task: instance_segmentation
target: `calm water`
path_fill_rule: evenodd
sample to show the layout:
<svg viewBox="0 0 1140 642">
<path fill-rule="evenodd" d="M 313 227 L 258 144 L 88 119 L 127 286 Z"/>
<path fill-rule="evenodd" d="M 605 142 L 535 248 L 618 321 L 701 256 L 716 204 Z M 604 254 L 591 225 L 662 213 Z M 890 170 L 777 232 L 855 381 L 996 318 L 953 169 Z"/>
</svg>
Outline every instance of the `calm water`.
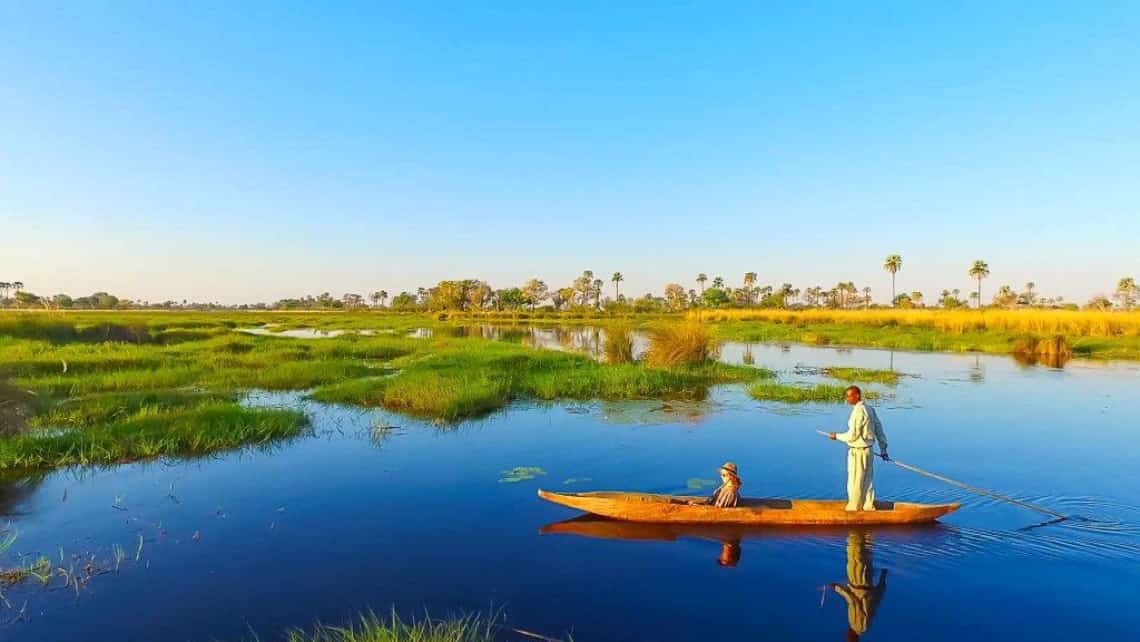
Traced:
<svg viewBox="0 0 1140 642">
<path fill-rule="evenodd" d="M 840 497 L 844 481 L 844 452 L 813 432 L 843 426 L 844 406 L 785 406 L 753 402 L 737 387 L 719 387 L 702 403 L 519 404 L 489 418 L 442 429 L 389 413 L 304 403 L 295 395 L 256 395 L 250 403 L 303 407 L 312 416 L 315 434 L 273 447 L 187 463 L 152 463 L 55 472 L 40 478 L 9 481 L 0 491 L 0 506 L 19 538 L 6 555 L 95 556 L 100 569 L 111 565 L 116 545 L 124 551 L 119 571 L 96 576 L 77 591 L 57 577 L 46 590 L 29 583 L 8 590 L 0 607 L 0 638 L 16 640 L 238 640 L 255 630 L 264 639 L 315 621 L 342 622 L 361 610 L 397 608 L 408 615 L 502 607 L 510 625 L 555 636 L 572 632 L 577 640 L 842 640 L 852 625 L 868 640 L 1135 639 L 1140 628 L 1140 408 L 1140 365 L 1071 363 L 1063 370 L 1023 367 L 1006 358 L 729 344 L 723 358 L 772 367 L 789 379 L 813 381 L 812 366 L 849 365 L 894 369 L 911 374 L 879 406 L 896 458 L 1089 520 L 1033 527 L 1046 517 L 960 491 L 888 465 L 876 470 L 880 497 L 917 501 L 962 501 L 962 509 L 931 529 L 734 530 L 627 527 L 573 519 L 574 512 L 536 499 L 535 489 L 624 489 L 691 494 L 727 458 L 739 463 L 747 495 Z M 546 474 L 518 483 L 499 483 L 502 471 L 519 466 L 540 466 Z M 855 586 L 852 612 L 830 585 Z"/>
</svg>

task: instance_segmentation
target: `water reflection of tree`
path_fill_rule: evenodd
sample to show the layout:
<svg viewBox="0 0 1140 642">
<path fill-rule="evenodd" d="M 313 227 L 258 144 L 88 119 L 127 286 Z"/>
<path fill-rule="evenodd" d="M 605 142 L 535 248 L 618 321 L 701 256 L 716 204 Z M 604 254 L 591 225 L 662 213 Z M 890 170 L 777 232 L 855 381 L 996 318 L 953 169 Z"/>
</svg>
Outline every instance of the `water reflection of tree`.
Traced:
<svg viewBox="0 0 1140 642">
<path fill-rule="evenodd" d="M 7 475 L 0 477 L 0 516 L 8 517 L 19 514 L 18 508 L 32 496 L 47 476 L 43 472 L 29 476 L 19 476 Z"/>
<path fill-rule="evenodd" d="M 873 558 L 873 534 L 863 530 L 851 530 L 847 538 L 847 576 L 845 584 L 833 583 L 828 586 L 846 601 L 848 609 L 848 627 L 846 637 L 847 641 L 855 641 L 869 629 L 879 604 L 885 594 L 887 573 L 885 569 L 880 570 L 876 579 Z"/>
<path fill-rule="evenodd" d="M 985 382 L 985 372 L 980 360 L 980 356 L 975 355 L 975 361 L 968 374 L 969 382 L 980 384 Z"/>
<path fill-rule="evenodd" d="M 604 419 L 607 423 L 645 425 L 675 423 L 687 423 L 694 424 L 702 422 L 709 412 L 710 406 L 706 399 L 707 391 L 702 390 L 697 393 L 700 398 L 679 400 L 664 400 L 605 401 L 601 405 Z"/>
<path fill-rule="evenodd" d="M 1024 367 L 1042 366 L 1050 368 L 1059 369 L 1063 368 L 1071 359 L 1071 355 L 1062 353 L 1053 353 L 1041 354 L 1025 352 L 1014 352 L 1012 355 L 1015 362 Z"/>
<path fill-rule="evenodd" d="M 742 357 L 742 363 L 750 366 L 755 364 L 755 358 L 753 352 L 753 344 L 747 343 L 744 347 L 744 351 Z"/>
</svg>

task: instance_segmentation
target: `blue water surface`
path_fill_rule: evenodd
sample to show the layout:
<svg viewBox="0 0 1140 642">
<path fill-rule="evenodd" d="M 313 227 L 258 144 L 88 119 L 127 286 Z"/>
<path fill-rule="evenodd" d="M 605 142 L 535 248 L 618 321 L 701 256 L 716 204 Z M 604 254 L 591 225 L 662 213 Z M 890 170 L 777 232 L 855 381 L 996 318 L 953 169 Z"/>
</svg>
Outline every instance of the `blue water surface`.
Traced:
<svg viewBox="0 0 1140 642">
<path fill-rule="evenodd" d="M 893 368 L 907 375 L 877 403 L 896 459 L 1083 519 L 1041 525 L 1048 517 L 880 463 L 875 474 L 880 498 L 964 505 L 931 528 L 730 530 L 618 528 L 573 519 L 575 512 L 537 499 L 536 490 L 612 489 L 691 494 L 728 458 L 739 464 L 746 496 L 841 497 L 844 485 L 844 452 L 814 431 L 843 429 L 845 406 L 756 403 L 741 386 L 720 386 L 701 402 L 518 403 L 487 418 L 442 427 L 382 411 L 310 403 L 298 394 L 252 394 L 248 403 L 302 408 L 312 418 L 312 433 L 284 443 L 186 462 L 157 461 L 95 469 L 79 467 L 0 485 L 0 506 L 16 539 L 3 557 L 9 564 L 46 555 L 57 566 L 94 569 L 78 587 L 57 574 L 44 586 L 33 580 L 5 589 L 0 637 L 15 640 L 211 640 L 276 639 L 287 629 L 322 622 L 340 624 L 369 609 L 419 616 L 500 609 L 504 640 L 521 639 L 512 628 L 583 641 L 684 640 L 893 640 L 1135 639 L 1140 627 L 1140 408 L 1140 365 L 1072 361 L 1064 369 L 1024 366 L 1004 357 L 728 344 L 722 358 L 774 368 L 785 381 L 822 381 L 815 368 L 834 365 Z M 534 479 L 505 483 L 502 472 L 524 465 L 543 469 Z M 831 584 L 858 589 L 853 611 Z"/>
</svg>

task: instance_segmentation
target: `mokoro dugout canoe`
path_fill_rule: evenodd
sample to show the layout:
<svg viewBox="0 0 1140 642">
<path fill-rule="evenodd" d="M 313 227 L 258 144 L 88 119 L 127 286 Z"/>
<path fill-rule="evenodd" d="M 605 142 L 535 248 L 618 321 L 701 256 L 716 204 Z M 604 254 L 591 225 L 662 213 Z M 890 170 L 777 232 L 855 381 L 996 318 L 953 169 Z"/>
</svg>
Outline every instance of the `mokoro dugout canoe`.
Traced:
<svg viewBox="0 0 1140 642">
<path fill-rule="evenodd" d="M 766 525 L 865 525 L 929 523 L 959 508 L 960 504 L 924 504 L 901 502 L 877 501 L 875 511 L 845 511 L 845 500 L 742 498 L 735 508 L 723 508 L 693 503 L 701 501 L 700 497 L 621 492 L 558 493 L 538 490 L 539 497 L 548 501 L 596 515 L 619 520 L 646 523 Z"/>
</svg>

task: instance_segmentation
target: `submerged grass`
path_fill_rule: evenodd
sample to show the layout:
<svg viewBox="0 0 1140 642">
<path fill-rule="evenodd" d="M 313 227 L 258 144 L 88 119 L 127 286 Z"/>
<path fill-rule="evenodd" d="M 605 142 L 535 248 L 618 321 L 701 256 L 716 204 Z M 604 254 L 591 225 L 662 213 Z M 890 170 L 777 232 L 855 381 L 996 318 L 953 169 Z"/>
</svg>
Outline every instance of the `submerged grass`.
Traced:
<svg viewBox="0 0 1140 642">
<path fill-rule="evenodd" d="M 786 403 L 807 403 L 811 402 L 826 403 L 844 403 L 844 396 L 845 386 L 829 384 L 819 384 L 807 386 L 765 381 L 756 383 L 749 387 L 748 392 L 755 399 L 765 401 L 774 401 Z M 876 391 L 866 389 L 863 393 L 865 399 L 872 400 L 877 399 L 881 395 Z"/>
</svg>

